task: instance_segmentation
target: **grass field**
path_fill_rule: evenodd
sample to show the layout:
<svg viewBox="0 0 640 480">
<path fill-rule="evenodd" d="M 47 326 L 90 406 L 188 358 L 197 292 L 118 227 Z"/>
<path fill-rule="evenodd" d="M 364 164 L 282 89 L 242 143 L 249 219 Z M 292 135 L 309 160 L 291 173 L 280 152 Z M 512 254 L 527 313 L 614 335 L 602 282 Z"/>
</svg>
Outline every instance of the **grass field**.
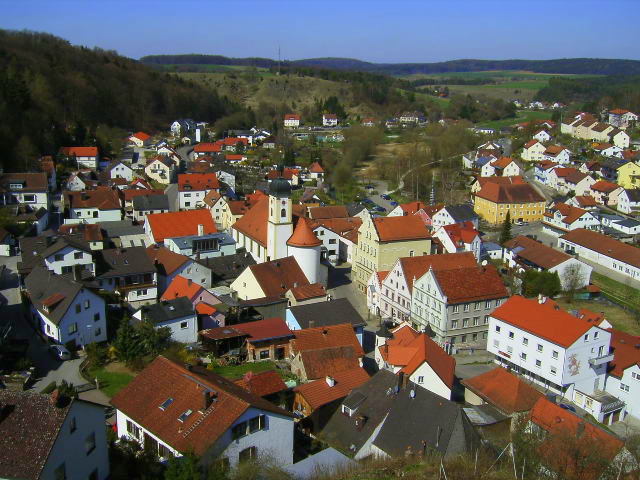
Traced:
<svg viewBox="0 0 640 480">
<path fill-rule="evenodd" d="M 123 372 L 119 372 L 109 371 L 103 367 L 98 368 L 94 368 L 88 371 L 91 378 L 97 378 L 99 383 L 100 389 L 104 394 L 111 398 L 129 383 L 134 378 L 133 375 Z"/>
<path fill-rule="evenodd" d="M 538 73 L 529 71 L 515 70 L 489 70 L 485 71 L 459 72 L 450 72 L 423 74 L 416 74 L 400 77 L 409 80 L 424 78 L 482 78 L 511 79 L 515 78 L 522 79 L 535 79 L 556 77 L 560 76 L 570 78 L 593 77 L 598 75 L 566 74 Z"/>
<path fill-rule="evenodd" d="M 490 128 L 499 129 L 503 127 L 510 126 L 519 123 L 526 122 L 534 120 L 545 120 L 551 118 L 551 112 L 527 111 L 518 111 L 518 115 L 514 118 L 491 121 L 478 124 L 478 126 L 483 127 Z"/>
<path fill-rule="evenodd" d="M 610 298 L 617 303 L 637 312 L 640 312 L 640 290 L 619 282 L 599 273 L 592 271 L 591 282 L 596 285 Z"/>
<path fill-rule="evenodd" d="M 233 380 L 241 378 L 248 372 L 258 373 L 271 370 L 276 370 L 276 365 L 270 361 L 261 361 L 259 362 L 250 362 L 239 365 L 227 366 L 217 366 L 212 369 L 213 372 Z"/>
<path fill-rule="evenodd" d="M 607 321 L 611 323 L 614 328 L 621 330 L 630 334 L 640 335 L 640 325 L 635 319 L 633 313 L 618 306 L 595 300 L 575 300 L 570 303 L 565 298 L 555 299 L 564 310 L 578 310 L 585 308 L 595 312 L 603 312 Z"/>
</svg>

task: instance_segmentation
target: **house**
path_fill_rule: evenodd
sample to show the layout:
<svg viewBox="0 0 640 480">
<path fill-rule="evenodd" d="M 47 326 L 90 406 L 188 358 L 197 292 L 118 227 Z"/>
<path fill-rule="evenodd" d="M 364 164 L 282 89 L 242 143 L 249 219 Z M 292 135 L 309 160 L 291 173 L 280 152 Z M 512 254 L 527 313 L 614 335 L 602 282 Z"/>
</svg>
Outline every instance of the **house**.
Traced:
<svg viewBox="0 0 640 480">
<path fill-rule="evenodd" d="M 214 155 L 218 153 L 222 152 L 223 144 L 221 143 L 215 143 L 203 142 L 195 145 L 193 149 L 193 155 L 194 159 L 198 159 L 199 157 L 210 156 Z"/>
<path fill-rule="evenodd" d="M 474 227 L 472 222 L 467 221 L 460 224 L 458 223 L 437 228 L 433 233 L 433 237 L 439 239 L 446 253 L 452 253 L 468 251 L 473 253 L 477 260 L 480 260 L 481 241 L 479 232 Z"/>
<path fill-rule="evenodd" d="M 487 184 L 491 183 L 505 185 L 522 185 L 526 183 L 522 176 L 508 177 L 497 177 L 475 177 L 471 184 L 470 189 L 473 196 L 478 192 Z M 441 205 L 438 209 L 438 212 L 442 207 Z"/>
<path fill-rule="evenodd" d="M 591 176 L 572 167 L 559 167 L 550 171 L 547 176 L 548 186 L 555 189 L 561 194 L 565 194 L 572 192 L 576 195 L 586 195 L 590 194 L 592 185 L 597 182 Z"/>
<path fill-rule="evenodd" d="M 144 231 L 144 227 L 140 225 L 134 225 L 131 220 L 121 220 L 123 221 L 103 222 L 99 223 L 99 230 L 105 233 L 104 237 L 108 245 L 118 248 L 122 247 L 124 248 L 138 246 L 149 246 L 151 243 Z M 83 224 L 75 224 L 76 226 Z"/>
<path fill-rule="evenodd" d="M 522 155 L 521 153 L 521 158 L 526 161 L 539 161 L 544 160 L 544 156 L 546 148 L 539 139 L 534 139 L 524 144 Z"/>
<path fill-rule="evenodd" d="M 425 225 L 431 226 L 432 222 L 432 216 L 444 207 L 443 204 L 432 206 L 426 204 L 420 201 L 416 201 L 398 205 L 389 212 L 387 216 L 391 217 L 398 216 L 419 215 L 424 221 Z"/>
<path fill-rule="evenodd" d="M 561 165 L 568 165 L 571 161 L 571 153 L 566 147 L 559 145 L 550 145 L 545 149 L 544 154 L 544 160 L 552 161 Z"/>
<path fill-rule="evenodd" d="M 448 400 L 451 399 L 456 361 L 426 334 L 417 332 L 408 323 L 404 323 L 390 331 L 391 338 L 387 338 L 385 343 L 377 346 L 375 350 L 375 359 L 379 369 L 387 369 L 398 375 L 407 377 L 413 383 Z"/>
<path fill-rule="evenodd" d="M 287 325 L 291 330 L 296 331 L 302 329 L 321 327 L 340 324 L 348 323 L 352 324 L 356 336 L 362 346 L 364 331 L 366 323 L 362 317 L 352 305 L 350 301 L 344 298 L 310 304 L 293 306 L 287 309 L 285 318 Z"/>
<path fill-rule="evenodd" d="M 381 370 L 362 386 L 354 389 L 343 401 L 338 411 L 333 415 L 320 435 L 324 441 L 352 454 L 356 460 L 371 456 L 383 458 L 422 455 L 428 451 L 447 459 L 475 450 L 480 445 L 480 440 L 463 410 L 460 406 L 410 382 L 404 383 L 389 371 Z"/>
<path fill-rule="evenodd" d="M 239 299 L 249 300 L 266 297 L 282 297 L 289 289 L 311 284 L 310 283 L 295 257 L 291 256 L 250 266 L 231 284 L 231 288 L 236 291 Z"/>
<path fill-rule="evenodd" d="M 294 425 L 292 415 L 264 399 L 245 390 L 234 383 L 201 367 L 180 365 L 160 355 L 125 387 L 112 398 L 111 402 L 117 410 L 117 431 L 119 436 L 136 441 L 148 451 L 157 452 L 158 457 L 165 460 L 172 457 L 179 457 L 189 453 L 197 455 L 204 466 L 215 464 L 234 466 L 240 462 L 264 455 L 281 464 L 293 463 L 293 435 Z"/>
<path fill-rule="evenodd" d="M 544 184 L 549 184 L 548 176 L 551 171 L 559 166 L 557 163 L 550 161 L 542 160 L 544 161 L 537 162 L 534 167 L 535 179 L 537 181 Z"/>
<path fill-rule="evenodd" d="M 95 173 L 89 170 L 82 170 L 70 174 L 65 184 L 64 183 L 64 188 L 69 191 L 79 191 L 88 190 L 94 188 L 98 185 L 98 181 L 93 177 L 95 177 Z"/>
<path fill-rule="evenodd" d="M 608 112 L 608 123 L 616 127 L 626 129 L 627 127 L 635 125 L 638 119 L 638 115 L 630 111 L 624 109 L 616 108 L 618 109 L 613 109 Z"/>
<path fill-rule="evenodd" d="M 61 396 L 57 390 L 50 395 L 37 393 L 6 390 L 0 390 L 0 404 L 2 408 L 2 422 L 0 422 L 0 477 L 10 479 L 23 479 L 27 480 L 69 478 L 89 478 L 99 480 L 104 480 L 110 478 L 110 467 L 104 418 L 104 406 L 78 399 Z"/>
<path fill-rule="evenodd" d="M 612 395 L 625 403 L 625 413 L 640 419 L 640 397 L 638 393 L 638 381 L 640 377 L 640 351 L 637 347 L 640 343 L 640 337 L 629 334 L 612 328 L 607 328 L 611 335 L 611 342 L 610 347 L 613 351 L 614 358 L 609 364 L 609 369 L 605 388 L 606 392 Z M 615 417 L 610 414 L 602 420 L 607 425 L 624 418 L 620 416 Z"/>
<path fill-rule="evenodd" d="M 219 191 L 221 187 L 217 177 L 214 173 L 209 174 L 182 174 L 178 175 L 178 206 L 180 210 L 191 209 L 195 209 L 204 207 L 204 197 L 211 191 Z"/>
<path fill-rule="evenodd" d="M 580 394 L 592 397 L 604 389 L 608 362 L 614 358 L 609 351 L 611 333 L 593 323 L 573 316 L 557 307 L 554 302 L 546 302 L 542 303 L 543 299 L 527 299 L 517 295 L 511 297 L 500 307 L 494 311 L 490 318 L 487 351 L 494 355 L 495 362 L 556 393 L 569 400 L 580 399 Z"/>
<path fill-rule="evenodd" d="M 598 230 L 600 226 L 600 221 L 595 215 L 586 210 L 560 202 L 556 202 L 548 207 L 544 214 L 542 223 L 544 232 L 548 233 L 555 236 L 559 236 L 569 231 L 581 228 L 592 230 Z"/>
<path fill-rule="evenodd" d="M 104 187 L 97 188 L 99 189 L 80 192 L 73 192 L 65 191 L 62 195 L 62 204 L 65 210 L 65 223 L 88 223 L 93 224 L 108 221 L 117 221 L 122 220 L 122 208 L 120 198 L 116 190 Z"/>
<path fill-rule="evenodd" d="M 549 141 L 551 139 L 551 135 L 544 129 L 540 129 L 535 133 L 534 134 L 532 139 L 534 139 L 541 143 L 545 143 Z"/>
<path fill-rule="evenodd" d="M 511 157 L 501 157 L 501 158 L 492 162 L 484 164 L 481 170 L 481 177 L 498 176 L 505 176 L 503 177 L 518 176 L 521 174 L 521 169 Z"/>
<path fill-rule="evenodd" d="M 348 217 L 346 218 L 338 218 L 320 219 L 311 223 L 313 231 L 322 244 L 321 250 L 326 253 L 327 257 L 330 261 L 334 260 L 350 262 L 352 261 L 354 246 L 357 245 L 358 231 L 362 223 L 362 219 L 358 217 Z M 317 208 L 312 209 L 317 211 Z"/>
<path fill-rule="evenodd" d="M 290 352 L 290 340 L 295 337 L 282 318 L 267 318 L 262 320 L 240 323 L 233 325 L 233 329 L 238 331 L 245 335 L 245 341 L 244 348 L 246 351 L 246 361 L 251 362 L 257 361 L 272 360 L 277 361 L 289 358 Z"/>
<path fill-rule="evenodd" d="M 207 235 L 218 232 L 216 228 L 210 213 L 207 209 L 200 209 L 196 210 L 192 210 L 154 214 L 147 214 L 144 221 L 144 230 L 146 234 L 153 243 L 163 243 L 166 238 L 186 237 L 196 235 Z"/>
<path fill-rule="evenodd" d="M 274 169 L 269 171 L 267 174 L 266 179 L 270 182 L 276 179 L 283 178 L 294 187 L 300 184 L 300 180 L 301 174 L 300 170 L 295 168 L 289 168 L 285 167 L 282 171 Z"/>
<path fill-rule="evenodd" d="M 212 284 L 220 284 L 229 285 L 248 267 L 257 264 L 252 256 L 245 252 L 239 252 L 232 255 L 221 257 L 215 257 L 197 260 L 196 263 L 205 267 L 211 271 Z"/>
<path fill-rule="evenodd" d="M 56 274 L 39 265 L 33 268 L 31 272 L 25 279 L 25 286 L 28 297 L 31 303 L 30 312 L 31 317 L 43 334 L 60 344 L 75 343 L 76 346 L 84 346 L 90 343 L 107 341 L 107 336 L 105 302 L 103 298 L 81 284 L 65 276 Z"/>
<path fill-rule="evenodd" d="M 623 149 L 615 145 L 608 143 L 595 143 L 592 147 L 595 152 L 604 157 L 617 157 L 622 158 Z"/>
<path fill-rule="evenodd" d="M 618 200 L 617 209 L 621 212 L 627 214 L 634 214 L 640 210 L 640 188 L 630 189 L 626 188 L 618 195 Z"/>
<path fill-rule="evenodd" d="M 588 211 L 592 211 L 597 210 L 597 203 L 593 197 L 589 195 L 577 195 L 572 197 L 565 202 L 566 204 L 583 209 Z"/>
<path fill-rule="evenodd" d="M 135 146 L 140 148 L 150 146 L 152 142 L 150 135 L 144 132 L 140 131 L 131 135 L 127 139 L 131 145 Z"/>
<path fill-rule="evenodd" d="M 133 178 L 133 170 L 127 165 L 121 161 L 117 160 L 110 162 L 105 170 L 108 174 L 108 178 L 113 179 L 124 179 L 128 181 L 126 182 L 131 182 Z"/>
<path fill-rule="evenodd" d="M 233 382 L 247 391 L 271 401 L 275 404 L 278 399 L 278 395 L 288 389 L 282 378 L 276 370 L 267 370 L 262 372 L 256 373 L 249 371 L 241 378 Z"/>
<path fill-rule="evenodd" d="M 133 199 L 138 196 L 164 195 L 164 189 L 138 188 L 133 188 L 129 187 L 129 188 L 120 191 L 119 196 L 121 197 L 125 212 L 126 215 L 130 217 L 134 214 L 132 212 L 133 208 Z"/>
<path fill-rule="evenodd" d="M 157 273 L 154 265 L 147 255 L 145 246 L 124 248 L 106 249 L 100 252 L 100 258 L 97 263 L 97 271 L 96 278 L 101 289 L 117 293 L 125 302 L 155 302 L 157 298 Z"/>
<path fill-rule="evenodd" d="M 527 430 L 536 440 L 542 465 L 541 470 L 557 478 L 582 478 L 595 479 L 606 478 L 609 472 L 616 472 L 616 476 L 626 476 L 629 471 L 637 469 L 637 462 L 624 445 L 623 441 L 613 434 L 570 411 L 566 410 L 545 398 L 541 398 L 536 402 L 529 415 Z"/>
<path fill-rule="evenodd" d="M 38 252 L 43 261 L 45 266 L 50 270 L 59 275 L 66 274 L 71 274 L 75 270 L 76 274 L 82 271 L 88 272 L 88 276 L 93 276 L 96 270 L 94 261 L 92 255 L 92 249 L 88 242 L 76 236 L 67 235 L 58 237 L 50 236 L 42 237 L 47 248 L 42 251 Z"/>
<path fill-rule="evenodd" d="M 617 271 L 623 275 L 635 279 L 640 279 L 640 251 L 637 247 L 621 242 L 610 237 L 593 231 L 582 229 L 576 229 L 558 238 L 558 246 L 564 251 L 606 268 Z"/>
<path fill-rule="evenodd" d="M 145 175 L 151 180 L 163 184 L 169 184 L 173 182 L 176 168 L 174 163 L 170 158 L 160 155 L 149 159 L 148 158 L 147 164 L 144 169 Z"/>
<path fill-rule="evenodd" d="M 156 268 L 159 294 L 162 295 L 168 286 L 176 276 L 181 275 L 186 278 L 190 278 L 197 283 L 207 288 L 211 287 L 211 271 L 206 267 L 195 263 L 195 261 L 183 255 L 172 252 L 164 246 L 153 245 L 146 248 L 146 253 Z"/>
<path fill-rule="evenodd" d="M 515 268 L 521 271 L 532 268 L 538 271 L 547 271 L 558 274 L 563 290 L 585 288 L 590 282 L 592 267 L 565 253 L 543 244 L 533 239 L 520 235 L 510 240 L 504 244 L 504 260 L 510 268 Z"/>
<path fill-rule="evenodd" d="M 471 252 L 450 254 L 427 255 L 399 258 L 381 281 L 378 299 L 380 305 L 379 310 L 374 310 L 373 304 L 368 304 L 369 311 L 384 318 L 388 318 L 395 322 L 400 322 L 410 320 L 412 316 L 411 302 L 415 279 L 419 278 L 430 269 L 474 267 L 477 263 Z M 369 281 L 369 285 L 375 282 L 373 278 Z M 416 325 L 420 329 L 420 324 Z"/>
<path fill-rule="evenodd" d="M 0 198 L 3 205 L 23 205 L 29 207 L 30 210 L 37 211 L 41 208 L 48 210 L 49 206 L 48 181 L 46 173 L 43 172 L 39 173 L 8 173 L 0 174 Z"/>
<path fill-rule="evenodd" d="M 617 184 L 604 180 L 600 180 L 591 185 L 591 196 L 593 196 L 597 203 L 604 205 L 611 206 L 617 205 L 618 197 L 622 192 L 623 188 Z"/>
<path fill-rule="evenodd" d="M 626 189 L 627 188 L 636 188 L 640 187 L 640 165 L 634 162 L 630 161 L 621 165 L 617 170 L 617 184 Z"/>
<path fill-rule="evenodd" d="M 359 387 L 369 380 L 369 375 L 361 366 L 337 372 L 332 375 L 300 385 L 294 388 L 293 413 L 303 417 L 311 417 L 311 422 L 305 421 L 303 425 L 315 432 L 319 432 L 339 406 L 342 400 L 355 388 Z"/>
<path fill-rule="evenodd" d="M 376 124 L 376 119 L 372 117 L 367 117 L 362 120 L 362 126 L 369 127 L 374 127 Z"/>
<path fill-rule="evenodd" d="M 311 178 L 317 180 L 322 181 L 324 178 L 325 171 L 317 161 L 312 163 L 309 167 L 309 173 Z"/>
<path fill-rule="evenodd" d="M 149 321 L 157 328 L 169 328 L 171 332 L 171 340 L 182 343 L 191 344 L 198 342 L 198 321 L 197 316 L 191 301 L 185 297 L 179 297 L 173 299 L 161 301 L 150 305 L 143 306 L 133 313 L 132 317 L 139 321 Z"/>
<path fill-rule="evenodd" d="M 236 252 L 235 241 L 229 234 L 222 232 L 218 232 L 210 234 L 204 234 L 204 226 L 196 235 L 171 238 L 165 238 L 163 243 L 170 251 L 196 259 L 201 259 L 218 256 L 231 255 Z"/>
<path fill-rule="evenodd" d="M 488 222 L 492 224 L 498 224 L 503 223 L 508 212 L 512 221 L 532 222 L 541 220 L 544 212 L 545 204 L 544 198 L 530 184 L 507 184 L 487 183 L 475 194 L 474 211 Z"/>
<path fill-rule="evenodd" d="M 485 348 L 489 318 L 493 311 L 509 297 L 509 293 L 495 267 L 475 265 L 471 267 L 454 269 L 448 268 L 431 268 L 415 280 L 412 292 L 411 311 L 412 321 L 426 331 L 432 332 L 434 340 L 448 352 L 454 353 L 462 349 Z"/>
<path fill-rule="evenodd" d="M 287 128 L 299 128 L 301 119 L 300 115 L 296 114 L 286 114 L 284 117 L 284 127 Z"/>
<path fill-rule="evenodd" d="M 62 147 L 60 150 L 60 154 L 64 156 L 69 160 L 75 163 L 78 169 L 86 168 L 94 170 L 97 170 L 99 161 L 99 153 L 97 147 Z"/>
<path fill-rule="evenodd" d="M 609 157 L 599 162 L 601 170 L 594 172 L 605 180 L 612 182 L 616 182 L 618 178 L 618 170 L 623 166 L 629 162 L 627 160 L 616 157 Z"/>
<path fill-rule="evenodd" d="M 364 352 L 356 336 L 350 323 L 332 325 L 303 329 L 294 331 L 294 337 L 290 343 L 290 355 L 291 371 L 304 381 L 317 379 L 333 375 L 338 372 L 361 366 Z"/>
<path fill-rule="evenodd" d="M 367 307 L 369 312 L 379 316 L 382 310 L 381 295 L 383 282 L 390 271 L 383 271 L 381 272 L 374 272 L 371 276 L 367 285 Z"/>
<path fill-rule="evenodd" d="M 137 195 L 132 198 L 132 215 L 134 220 L 138 222 L 143 222 L 148 214 L 159 214 L 169 212 L 170 208 L 169 203 L 169 197 L 165 194 L 152 194 L 148 195 Z"/>
<path fill-rule="evenodd" d="M 292 288 L 285 293 L 285 296 L 288 300 L 289 306 L 293 306 L 314 304 L 326 302 L 328 298 L 327 291 L 324 285 L 317 283 L 305 285 Z"/>
<path fill-rule="evenodd" d="M 170 127 L 173 136 L 183 136 L 187 135 L 190 131 L 195 129 L 196 125 L 192 119 L 181 119 L 173 122 Z"/>
<path fill-rule="evenodd" d="M 435 229 L 448 225 L 459 224 L 465 224 L 465 222 L 469 222 L 473 224 L 474 228 L 478 228 L 479 219 L 472 206 L 467 204 L 456 205 L 444 206 L 432 216 L 432 227 Z"/>
<path fill-rule="evenodd" d="M 323 126 L 328 127 L 336 127 L 338 124 L 338 118 L 336 114 L 326 113 L 322 115 L 322 122 Z"/>
<path fill-rule="evenodd" d="M 544 394 L 536 389 L 517 375 L 502 367 L 497 367 L 492 370 L 470 378 L 462 379 L 461 384 L 465 387 L 464 398 L 465 402 L 471 405 L 489 405 L 508 417 L 514 417 L 530 411 L 539 399 L 544 398 Z"/>
<path fill-rule="evenodd" d="M 404 111 L 399 117 L 399 122 L 404 125 L 411 124 L 417 124 L 425 121 L 425 117 L 422 113 L 415 111 Z"/>
<path fill-rule="evenodd" d="M 358 231 L 358 245 L 354 250 L 352 268 L 352 279 L 361 291 L 365 292 L 371 275 L 375 272 L 390 270 L 398 258 L 403 257 L 421 255 L 428 255 L 431 251 L 431 237 L 422 220 L 416 215 L 397 217 L 366 217 Z"/>
<path fill-rule="evenodd" d="M 213 306 L 220 304 L 220 300 L 212 293 L 203 286 L 192 280 L 181 275 L 176 275 L 168 286 L 160 298 L 161 301 L 175 299 L 181 297 L 186 297 L 192 304 L 194 309 L 196 309 L 198 305 L 202 303 Z"/>
</svg>

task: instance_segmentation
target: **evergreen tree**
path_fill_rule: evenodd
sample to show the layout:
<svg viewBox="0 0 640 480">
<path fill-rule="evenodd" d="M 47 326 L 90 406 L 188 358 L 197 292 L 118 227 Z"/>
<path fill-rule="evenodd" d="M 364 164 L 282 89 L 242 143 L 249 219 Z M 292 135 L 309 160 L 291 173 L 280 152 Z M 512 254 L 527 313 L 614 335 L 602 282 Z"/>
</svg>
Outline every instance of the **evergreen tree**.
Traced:
<svg viewBox="0 0 640 480">
<path fill-rule="evenodd" d="M 117 351 L 117 356 L 119 360 L 129 363 L 139 357 L 143 354 L 143 348 L 135 328 L 131 324 L 129 318 L 124 318 L 120 326 L 117 331 L 115 340 L 113 344 Z"/>
<path fill-rule="evenodd" d="M 512 238 L 511 227 L 511 219 L 509 210 L 508 210 L 503 224 L 500 236 L 500 244 L 502 245 L 508 241 Z"/>
</svg>

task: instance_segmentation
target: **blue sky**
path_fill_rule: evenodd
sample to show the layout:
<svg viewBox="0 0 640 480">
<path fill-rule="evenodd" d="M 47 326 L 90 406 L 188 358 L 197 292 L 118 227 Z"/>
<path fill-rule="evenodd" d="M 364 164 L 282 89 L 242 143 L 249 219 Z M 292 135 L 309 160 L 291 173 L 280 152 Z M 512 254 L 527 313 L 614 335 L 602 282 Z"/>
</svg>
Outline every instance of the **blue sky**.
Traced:
<svg viewBox="0 0 640 480">
<path fill-rule="evenodd" d="M 376 62 L 430 62 L 464 58 L 503 59 L 515 58 L 540 59 L 571 57 L 588 57 L 640 59 L 637 20 L 640 15 L 640 0 L 323 0 L 154 0 L 0 0 L 0 28 L 49 32 L 67 39 L 72 43 L 118 50 L 121 54 L 135 58 L 148 54 L 177 53 L 206 53 L 239 57 L 256 56 L 276 58 L 279 44 L 284 58 L 293 59 L 331 56 L 356 58 Z"/>
</svg>

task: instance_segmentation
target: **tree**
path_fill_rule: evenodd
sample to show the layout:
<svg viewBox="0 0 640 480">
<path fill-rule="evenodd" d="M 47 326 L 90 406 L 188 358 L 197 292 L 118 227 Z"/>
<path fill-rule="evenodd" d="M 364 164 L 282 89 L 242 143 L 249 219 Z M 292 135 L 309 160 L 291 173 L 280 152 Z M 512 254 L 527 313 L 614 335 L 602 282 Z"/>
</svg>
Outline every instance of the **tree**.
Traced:
<svg viewBox="0 0 640 480">
<path fill-rule="evenodd" d="M 117 352 L 117 358 L 125 363 L 129 363 L 138 358 L 144 353 L 136 331 L 128 318 L 124 318 L 116 334 L 116 338 L 113 344 Z"/>
<path fill-rule="evenodd" d="M 508 241 L 512 239 L 510 211 L 508 209 L 502 228 L 500 236 L 500 244 L 503 245 Z"/>
<path fill-rule="evenodd" d="M 582 288 L 585 283 L 581 265 L 577 263 L 575 263 L 566 268 L 563 273 L 561 282 L 563 290 L 567 293 L 568 302 L 572 302 L 578 289 Z"/>
</svg>

